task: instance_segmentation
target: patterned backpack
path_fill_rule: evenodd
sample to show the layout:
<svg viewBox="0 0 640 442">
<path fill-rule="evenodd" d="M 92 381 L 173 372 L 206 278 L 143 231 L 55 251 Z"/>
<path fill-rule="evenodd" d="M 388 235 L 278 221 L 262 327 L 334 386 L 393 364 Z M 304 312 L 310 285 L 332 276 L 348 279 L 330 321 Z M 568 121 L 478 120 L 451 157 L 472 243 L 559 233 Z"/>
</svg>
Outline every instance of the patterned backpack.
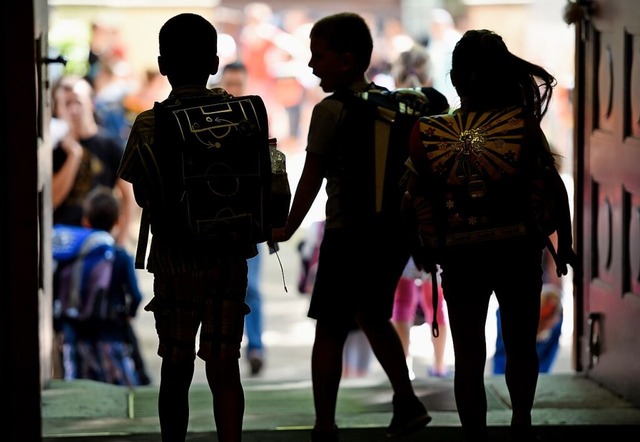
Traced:
<svg viewBox="0 0 640 442">
<path fill-rule="evenodd" d="M 458 112 L 454 114 L 421 118 L 418 125 L 420 142 L 411 144 L 409 166 L 417 178 L 409 192 L 422 247 L 436 262 L 440 262 L 443 250 L 447 249 L 530 235 L 537 235 L 555 256 L 555 250 L 548 237 L 557 230 L 560 243 L 571 244 L 571 225 L 567 192 L 555 166 L 548 144 L 539 125 L 526 117 L 521 108 L 512 108 L 499 112 Z"/>
<path fill-rule="evenodd" d="M 272 153 L 283 154 L 270 145 L 267 113 L 262 98 L 254 95 L 235 97 L 209 94 L 201 96 L 170 98 L 154 106 L 155 132 L 153 145 L 141 151 L 150 196 L 149 207 L 143 210 L 135 266 L 143 269 L 149 229 L 155 236 L 182 243 L 224 248 L 256 244 L 268 240 L 275 224 L 284 222 L 289 209 L 287 200 L 283 205 L 273 201 L 275 183 L 289 192 L 286 174 L 272 174 Z"/>
</svg>

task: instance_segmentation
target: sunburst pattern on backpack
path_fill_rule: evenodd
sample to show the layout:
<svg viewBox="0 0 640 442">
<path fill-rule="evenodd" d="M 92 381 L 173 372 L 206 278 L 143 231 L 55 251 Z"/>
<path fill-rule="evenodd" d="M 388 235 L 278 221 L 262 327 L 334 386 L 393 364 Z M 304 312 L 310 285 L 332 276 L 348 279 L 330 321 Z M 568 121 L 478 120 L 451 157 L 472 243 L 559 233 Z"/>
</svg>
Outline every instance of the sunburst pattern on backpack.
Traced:
<svg viewBox="0 0 640 442">
<path fill-rule="evenodd" d="M 430 200 L 417 196 L 414 200 L 414 209 L 418 218 L 420 232 L 424 244 L 433 247 L 467 244 L 524 235 L 529 211 L 526 202 L 526 187 L 523 183 L 521 176 L 523 146 L 526 146 L 526 122 L 521 108 L 514 108 L 501 112 L 478 112 L 458 113 L 421 118 L 419 124 L 421 143 L 412 145 L 411 161 L 424 183 L 426 193 L 439 196 Z"/>
</svg>

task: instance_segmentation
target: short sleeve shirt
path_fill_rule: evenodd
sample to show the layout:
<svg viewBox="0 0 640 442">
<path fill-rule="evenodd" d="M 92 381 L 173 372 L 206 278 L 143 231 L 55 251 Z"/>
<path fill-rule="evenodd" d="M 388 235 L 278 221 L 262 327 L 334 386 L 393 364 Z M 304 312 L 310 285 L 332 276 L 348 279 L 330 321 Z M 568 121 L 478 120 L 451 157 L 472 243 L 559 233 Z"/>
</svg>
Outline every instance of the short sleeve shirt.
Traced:
<svg viewBox="0 0 640 442">
<path fill-rule="evenodd" d="M 342 102 L 330 96 L 315 105 L 311 118 L 307 143 L 306 151 L 327 157 L 328 165 L 325 178 L 327 179 L 326 187 L 327 199 L 325 211 L 327 229 L 343 227 L 343 217 L 339 207 L 339 192 L 340 188 L 337 163 L 339 156 L 337 149 L 341 146 L 336 140 L 337 132 L 342 116 L 343 106 Z M 370 83 L 356 83 L 350 89 L 355 92 L 363 91 Z"/>
</svg>

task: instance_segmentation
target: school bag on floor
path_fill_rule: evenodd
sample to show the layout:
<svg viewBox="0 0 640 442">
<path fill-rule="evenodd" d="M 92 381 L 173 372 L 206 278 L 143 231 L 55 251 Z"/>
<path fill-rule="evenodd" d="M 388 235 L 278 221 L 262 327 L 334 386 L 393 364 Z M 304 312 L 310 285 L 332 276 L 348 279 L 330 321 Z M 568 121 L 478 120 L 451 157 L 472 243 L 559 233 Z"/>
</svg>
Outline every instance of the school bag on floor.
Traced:
<svg viewBox="0 0 640 442">
<path fill-rule="evenodd" d="M 504 111 L 484 112 L 457 112 L 453 114 L 421 118 L 419 122 L 420 143 L 412 144 L 410 166 L 418 178 L 410 194 L 425 260 L 432 260 L 440 264 L 444 250 L 472 246 L 534 234 L 555 256 L 555 250 L 548 236 L 557 230 L 560 247 L 564 251 L 571 249 L 572 239 L 568 197 L 563 183 L 554 164 L 552 155 L 543 133 L 538 124 L 525 117 L 522 109 L 515 107 Z M 556 262 L 559 273 L 565 274 L 567 262 Z"/>
<path fill-rule="evenodd" d="M 409 155 L 408 144 L 412 127 L 421 116 L 443 113 L 449 108 L 446 98 L 433 88 L 409 88 L 392 91 L 371 83 L 365 91 L 359 93 L 337 92 L 325 99 L 337 99 L 343 103 L 343 111 L 336 139 L 342 144 L 339 175 L 341 180 L 340 193 L 341 210 L 345 213 L 348 226 L 358 230 L 380 226 L 393 226 L 400 229 L 403 225 L 401 207 L 404 191 L 403 180 L 406 170 L 404 165 Z"/>
<path fill-rule="evenodd" d="M 143 268 L 149 225 L 152 233 L 167 240 L 216 247 L 240 246 L 259 243 L 269 239 L 274 220 L 286 220 L 286 215 L 272 211 L 272 173 L 267 112 L 260 96 L 223 97 L 215 95 L 172 98 L 154 105 L 155 127 L 154 144 L 143 153 L 150 195 L 149 208 L 143 211 L 135 268 Z M 279 205 L 281 212 L 289 209 Z"/>
<path fill-rule="evenodd" d="M 66 318 L 80 321 L 116 319 L 120 313 L 117 307 L 109 300 L 109 291 L 115 256 L 115 242 L 112 236 L 106 231 L 70 225 L 54 225 L 52 241 L 54 272 L 53 282 L 54 292 L 54 319 Z"/>
</svg>

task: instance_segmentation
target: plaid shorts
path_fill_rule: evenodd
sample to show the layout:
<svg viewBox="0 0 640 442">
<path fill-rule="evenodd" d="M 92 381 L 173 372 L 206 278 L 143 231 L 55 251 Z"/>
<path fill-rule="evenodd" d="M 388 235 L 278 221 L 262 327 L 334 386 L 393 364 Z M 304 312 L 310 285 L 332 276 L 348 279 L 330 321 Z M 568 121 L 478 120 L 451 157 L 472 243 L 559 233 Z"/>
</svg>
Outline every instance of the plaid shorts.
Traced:
<svg viewBox="0 0 640 442">
<path fill-rule="evenodd" d="M 238 359 L 243 336 L 244 318 L 249 309 L 245 302 L 247 283 L 247 262 L 243 257 L 233 260 L 224 260 L 213 266 L 210 271 L 174 274 L 154 274 L 154 298 L 144 309 L 154 313 L 156 328 L 159 339 L 158 355 L 164 358 L 169 357 L 173 361 L 181 361 L 187 359 L 196 359 L 196 338 L 199 329 L 200 335 L 197 356 L 206 361 L 217 357 L 222 353 L 235 354 Z"/>
</svg>

